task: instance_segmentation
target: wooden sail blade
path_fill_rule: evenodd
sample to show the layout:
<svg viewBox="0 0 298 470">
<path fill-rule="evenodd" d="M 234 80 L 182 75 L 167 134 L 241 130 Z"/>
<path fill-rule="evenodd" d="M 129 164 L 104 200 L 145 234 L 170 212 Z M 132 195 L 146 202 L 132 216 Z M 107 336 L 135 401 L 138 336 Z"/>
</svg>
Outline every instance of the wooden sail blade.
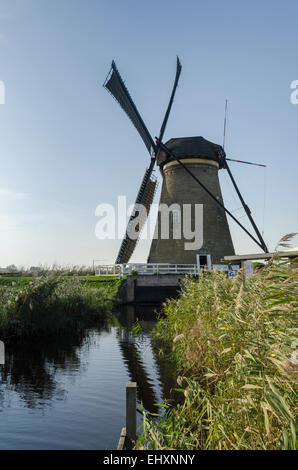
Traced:
<svg viewBox="0 0 298 470">
<path fill-rule="evenodd" d="M 122 79 L 114 61 L 112 63 L 111 69 L 105 82 L 103 86 L 109 91 L 119 104 L 128 116 L 136 128 L 144 143 L 150 155 L 154 152 L 156 148 L 155 143 L 150 134 L 126 87 Z"/>
<path fill-rule="evenodd" d="M 177 59 L 176 74 L 172 92 L 168 106 L 165 115 L 160 131 L 159 137 L 159 141 L 162 141 L 165 130 L 169 116 L 173 102 L 176 91 L 178 84 L 179 79 L 181 72 L 182 67 L 178 56 L 177 55 Z"/>
</svg>

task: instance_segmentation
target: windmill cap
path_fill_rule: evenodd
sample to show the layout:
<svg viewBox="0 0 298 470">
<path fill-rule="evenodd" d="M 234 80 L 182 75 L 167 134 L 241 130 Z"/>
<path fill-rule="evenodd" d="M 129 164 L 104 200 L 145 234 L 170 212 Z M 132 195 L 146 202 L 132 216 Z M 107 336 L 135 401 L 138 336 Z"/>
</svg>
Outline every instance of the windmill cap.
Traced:
<svg viewBox="0 0 298 470">
<path fill-rule="evenodd" d="M 175 156 L 180 159 L 187 158 L 199 158 L 216 161 L 219 165 L 219 169 L 223 167 L 223 162 L 218 154 L 218 150 L 223 148 L 219 145 L 207 140 L 200 136 L 192 137 L 173 138 L 166 142 L 165 146 L 174 153 Z M 168 157 L 165 151 L 161 150 L 158 154 L 157 159 L 157 163 L 161 168 L 167 162 L 173 160 L 173 157 Z"/>
</svg>

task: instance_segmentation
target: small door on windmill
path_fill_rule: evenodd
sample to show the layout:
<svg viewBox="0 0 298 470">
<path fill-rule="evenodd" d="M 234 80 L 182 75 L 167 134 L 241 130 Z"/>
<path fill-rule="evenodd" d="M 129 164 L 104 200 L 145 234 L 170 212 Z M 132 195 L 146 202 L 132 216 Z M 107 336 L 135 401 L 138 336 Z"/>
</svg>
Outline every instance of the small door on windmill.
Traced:
<svg viewBox="0 0 298 470">
<path fill-rule="evenodd" d="M 211 260 L 211 255 L 209 254 L 197 254 L 196 256 L 197 262 L 197 266 L 206 270 L 211 271 L 212 267 Z"/>
</svg>

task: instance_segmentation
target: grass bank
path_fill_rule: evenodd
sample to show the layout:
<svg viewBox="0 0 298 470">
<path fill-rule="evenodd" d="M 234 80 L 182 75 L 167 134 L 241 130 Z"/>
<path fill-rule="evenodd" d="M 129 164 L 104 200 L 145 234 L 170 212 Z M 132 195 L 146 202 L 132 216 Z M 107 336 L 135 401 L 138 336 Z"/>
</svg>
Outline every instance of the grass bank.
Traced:
<svg viewBox="0 0 298 470">
<path fill-rule="evenodd" d="M 67 331 L 82 329 L 103 322 L 112 315 L 112 309 L 118 286 L 120 281 L 116 279 L 93 279 L 93 276 L 65 276 L 53 273 L 47 273 L 40 277 L 32 278 L 21 277 L 17 278 L 2 278 L 0 284 L 0 329 L 1 339 L 10 339 L 45 334 L 59 334 Z"/>
<path fill-rule="evenodd" d="M 60 276 L 66 279 L 72 279 L 75 277 L 84 285 L 91 287 L 109 287 L 113 286 L 118 287 L 121 281 L 119 280 L 118 276 L 106 276 L 84 275 L 69 275 L 62 273 L 53 273 Z M 35 279 L 47 276 L 50 272 L 46 272 L 40 276 L 35 277 L 33 276 L 28 276 L 24 275 L 20 276 L 0 276 L 0 287 L 12 287 L 17 290 L 27 286 Z"/>
<path fill-rule="evenodd" d="M 297 360 L 293 348 L 297 335 L 298 273 L 277 262 L 256 271 L 245 283 L 241 272 L 234 278 L 229 278 L 221 273 L 207 273 L 196 280 L 188 278 L 180 297 L 167 303 L 164 309 L 165 318 L 160 319 L 154 334 L 155 346 L 159 353 L 173 360 L 177 373 L 177 387 L 185 396 L 184 403 L 173 408 L 169 406 L 162 418 L 154 421 L 147 413 L 144 417 L 143 436 L 139 436 L 138 447 L 151 449 L 296 449 L 297 377 Z"/>
</svg>

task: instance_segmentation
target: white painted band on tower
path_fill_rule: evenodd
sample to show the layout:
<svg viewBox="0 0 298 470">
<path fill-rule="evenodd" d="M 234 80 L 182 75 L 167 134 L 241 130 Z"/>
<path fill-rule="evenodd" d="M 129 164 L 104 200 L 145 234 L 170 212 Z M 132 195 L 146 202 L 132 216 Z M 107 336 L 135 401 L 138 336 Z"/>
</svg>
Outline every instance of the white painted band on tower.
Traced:
<svg viewBox="0 0 298 470">
<path fill-rule="evenodd" d="M 207 159 L 201 158 L 183 158 L 183 164 L 195 164 L 193 163 L 199 164 L 203 164 L 213 166 L 219 169 L 219 164 L 215 161 Z M 172 166 L 179 165 L 179 162 L 177 161 L 171 161 L 165 164 L 164 163 L 163 170 L 164 170 Z"/>
</svg>

